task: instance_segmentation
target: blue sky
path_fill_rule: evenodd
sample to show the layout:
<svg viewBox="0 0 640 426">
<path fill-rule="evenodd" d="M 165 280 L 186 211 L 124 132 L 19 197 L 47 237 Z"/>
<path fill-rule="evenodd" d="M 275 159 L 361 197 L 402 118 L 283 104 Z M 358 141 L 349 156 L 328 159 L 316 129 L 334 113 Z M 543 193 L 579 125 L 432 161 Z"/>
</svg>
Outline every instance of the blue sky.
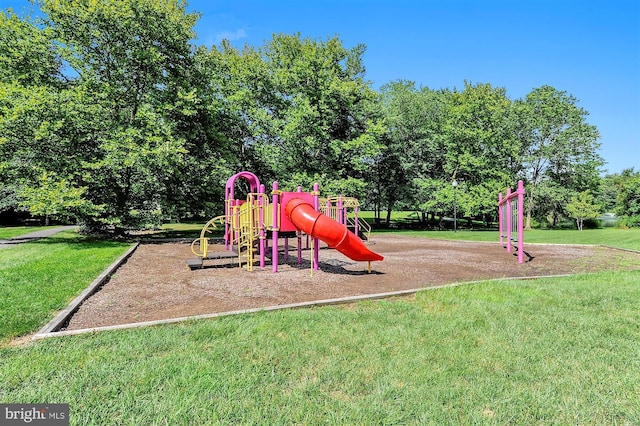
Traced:
<svg viewBox="0 0 640 426">
<path fill-rule="evenodd" d="M 299 33 L 304 37 L 324 39 L 337 35 L 347 48 L 362 43 L 368 47 L 363 59 L 367 70 L 366 77 L 375 89 L 388 82 L 400 79 L 410 80 L 432 89 L 463 87 L 465 80 L 505 88 L 510 99 L 523 98 L 535 88 L 548 84 L 577 98 L 579 106 L 589 112 L 588 123 L 596 126 L 600 132 L 601 154 L 607 163 L 605 167 L 611 174 L 633 167 L 640 172 L 640 0 L 297 0 L 190 0 L 188 8 L 202 13 L 196 28 L 198 44 L 218 44 L 223 37 L 239 48 L 245 45 L 260 46 L 275 33 Z M 2 7 L 13 7 L 17 12 L 28 4 L 28 0 L 1 0 Z"/>
</svg>

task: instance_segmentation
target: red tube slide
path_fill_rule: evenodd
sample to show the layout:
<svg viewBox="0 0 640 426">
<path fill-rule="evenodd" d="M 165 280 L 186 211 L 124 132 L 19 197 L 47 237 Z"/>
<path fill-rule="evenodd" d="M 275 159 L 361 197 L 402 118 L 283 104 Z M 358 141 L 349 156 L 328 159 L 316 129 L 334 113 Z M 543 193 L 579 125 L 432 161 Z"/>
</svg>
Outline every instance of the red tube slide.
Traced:
<svg viewBox="0 0 640 426">
<path fill-rule="evenodd" d="M 317 238 L 328 244 L 332 248 L 336 249 L 351 259 L 357 261 L 379 261 L 383 260 L 383 256 L 369 250 L 360 239 L 345 226 L 335 221 L 329 217 L 315 210 L 312 205 L 299 198 L 293 198 L 285 205 L 285 214 L 296 227 L 312 237 Z"/>
</svg>

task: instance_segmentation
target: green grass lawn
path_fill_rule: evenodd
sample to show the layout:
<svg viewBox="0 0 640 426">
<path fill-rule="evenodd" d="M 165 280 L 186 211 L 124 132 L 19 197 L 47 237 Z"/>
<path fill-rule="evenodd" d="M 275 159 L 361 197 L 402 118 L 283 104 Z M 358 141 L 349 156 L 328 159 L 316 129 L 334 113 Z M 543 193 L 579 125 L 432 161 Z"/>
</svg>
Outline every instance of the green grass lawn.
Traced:
<svg viewBox="0 0 640 426">
<path fill-rule="evenodd" d="M 640 423 L 640 330 L 638 322 L 639 273 L 607 273 L 564 280 L 498 281 L 419 293 L 415 298 L 361 303 L 347 307 L 332 307 L 265 313 L 191 323 L 46 340 L 23 347 L 0 348 L 0 373 L 3 378 L 0 399 L 5 402 L 70 402 L 73 424 L 294 424 L 634 424 Z"/>
<path fill-rule="evenodd" d="M 73 232 L 62 232 L 53 237 L 0 250 L 0 323 L 0 343 L 10 338 L 34 331 L 48 322 L 52 317 L 54 312 L 63 308 L 98 276 L 105 268 L 126 251 L 130 244 L 96 241 L 79 236 Z"/>
<path fill-rule="evenodd" d="M 134 238 L 141 238 L 147 240 L 178 239 L 194 239 L 199 238 L 203 227 L 206 223 L 169 223 L 167 224 L 163 224 L 159 229 L 149 233 L 145 233 L 139 236 L 134 236 Z M 224 227 L 218 227 L 218 229 L 207 232 L 207 237 L 212 238 L 220 237 L 224 235 Z"/>
<path fill-rule="evenodd" d="M 640 250 L 640 229 L 631 229 L 604 228 L 580 231 L 574 230 L 528 230 L 524 232 L 524 244 L 531 243 L 554 244 L 598 244 L 621 248 L 636 250 Z M 454 232 L 450 231 L 401 231 L 402 235 L 408 235 L 426 238 L 473 241 L 492 241 L 499 242 L 499 235 L 498 231 L 465 231 Z M 375 230 L 373 234 L 375 236 Z"/>
<path fill-rule="evenodd" d="M 609 246 L 636 250 L 640 250 L 640 229 L 624 229 L 608 228 L 606 229 L 592 229 L 580 231 L 575 230 L 555 231 L 533 230 L 529 231 L 525 231 L 524 241 L 534 243 L 563 244 L 600 244 Z"/>
<path fill-rule="evenodd" d="M 49 339 L 18 346 L 0 342 L 0 402 L 70 402 L 72 424 L 382 424 L 640 424 L 640 328 L 639 323 L 640 271 L 577 275 L 573 277 L 515 281 L 501 280 L 421 292 L 414 297 L 340 306 L 263 313 L 145 328 Z M 115 258 L 125 250 L 127 245 L 84 241 L 66 233 L 61 240 L 49 242 L 45 255 L 32 262 L 16 254 L 13 261 L 6 262 L 2 251 L 0 274 L 23 258 L 10 277 L 31 269 L 52 273 L 38 275 L 38 287 L 17 284 L 13 302 L 26 308 L 35 302 L 21 303 L 31 292 L 40 292 L 42 299 L 50 298 L 49 277 L 71 274 L 87 258 L 104 252 Z M 591 244 L 618 241 L 640 250 L 640 233 L 618 234 L 616 229 L 579 237 Z M 577 243 L 570 231 L 540 231 L 540 238 Z M 48 321 L 47 314 L 30 325 L 32 332 Z M 87 272 L 84 286 L 96 277 Z M 464 232 L 469 240 L 481 233 Z M 29 243 L 22 250 L 45 243 Z M 20 310 L 5 317 L 24 315 Z M 80 291 L 70 291 L 67 300 Z"/>
<path fill-rule="evenodd" d="M 21 235 L 41 230 L 48 228 L 43 226 L 37 227 L 18 226 L 4 227 L 0 226 L 0 240 L 12 238 Z"/>
<path fill-rule="evenodd" d="M 581 231 L 573 230 L 531 230 L 525 231 L 525 243 L 568 244 L 600 244 L 622 248 L 640 250 L 640 229 L 602 228 L 604 229 L 589 229 Z M 499 235 L 497 230 L 489 231 L 475 231 L 461 230 L 457 232 L 450 231 L 394 230 L 373 230 L 371 235 L 375 238 L 376 233 L 389 232 L 426 238 L 474 241 L 499 241 Z M 198 238 L 204 223 L 173 223 L 163 225 L 159 232 L 147 238 Z M 401 220 L 415 212 L 394 212 L 393 220 Z M 219 237 L 223 235 L 222 229 L 207 235 L 211 237 Z M 372 220 L 373 212 L 364 211 L 364 215 Z"/>
</svg>

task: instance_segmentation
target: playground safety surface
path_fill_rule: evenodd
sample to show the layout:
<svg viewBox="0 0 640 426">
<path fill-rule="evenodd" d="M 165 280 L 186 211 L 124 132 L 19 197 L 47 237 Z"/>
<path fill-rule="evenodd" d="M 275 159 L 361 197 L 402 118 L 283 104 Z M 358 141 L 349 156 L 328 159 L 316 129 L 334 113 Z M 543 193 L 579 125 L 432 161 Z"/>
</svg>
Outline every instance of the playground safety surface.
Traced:
<svg viewBox="0 0 640 426">
<path fill-rule="evenodd" d="M 597 246 L 525 244 L 525 263 L 521 264 L 498 243 L 454 242 L 376 233 L 368 244 L 372 250 L 384 256 L 384 262 L 372 262 L 372 274 L 367 273 L 367 263 L 352 261 L 338 252 L 321 245 L 319 265 L 321 269 L 311 274 L 308 250 L 303 250 L 304 261 L 298 266 L 294 239 L 290 241 L 290 255 L 285 263 L 281 246 L 279 273 L 272 273 L 270 261 L 263 270 L 256 264 L 252 272 L 239 268 L 235 259 L 205 263 L 205 268 L 191 271 L 186 266 L 185 260 L 193 256 L 188 244 L 174 243 L 141 244 L 128 260 L 99 291 L 86 300 L 66 325 L 66 330 L 74 330 L 226 312 L 231 311 L 429 287 L 485 279 L 516 277 L 533 277 L 624 269 L 640 269 L 640 254 Z"/>
</svg>

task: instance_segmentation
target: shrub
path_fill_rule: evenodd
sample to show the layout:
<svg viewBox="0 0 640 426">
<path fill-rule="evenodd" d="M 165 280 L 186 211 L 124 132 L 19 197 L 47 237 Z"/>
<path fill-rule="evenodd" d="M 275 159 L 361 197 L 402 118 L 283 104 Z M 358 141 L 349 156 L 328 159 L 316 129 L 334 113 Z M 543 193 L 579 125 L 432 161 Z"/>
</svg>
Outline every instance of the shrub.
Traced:
<svg viewBox="0 0 640 426">
<path fill-rule="evenodd" d="M 629 228 L 640 227 L 640 215 L 637 215 L 633 216 L 622 216 L 620 219 L 619 226 L 625 228 Z"/>
</svg>

